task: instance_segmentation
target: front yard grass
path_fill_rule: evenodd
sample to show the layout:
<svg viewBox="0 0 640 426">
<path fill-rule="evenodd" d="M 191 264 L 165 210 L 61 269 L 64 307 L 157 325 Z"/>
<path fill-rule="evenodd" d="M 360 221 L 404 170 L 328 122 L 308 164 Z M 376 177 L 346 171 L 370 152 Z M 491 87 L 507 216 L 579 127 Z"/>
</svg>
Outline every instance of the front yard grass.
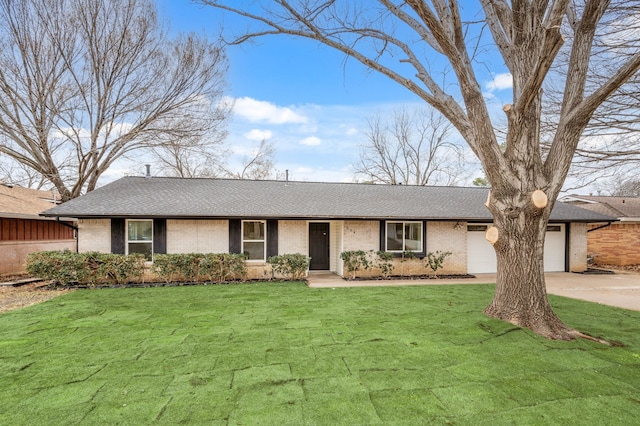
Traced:
<svg viewBox="0 0 640 426">
<path fill-rule="evenodd" d="M 640 416 L 640 313 L 552 296 L 552 304 L 562 319 L 586 333 L 625 343 L 623 347 L 607 347 L 590 341 L 552 342 L 505 323 L 485 317 L 480 312 L 491 301 L 494 285 L 426 286 L 322 289 L 310 289 L 301 283 L 260 283 L 224 286 L 203 286 L 75 291 L 39 305 L 0 315 L 0 424 L 222 424 L 262 425 L 481 424 L 636 424 Z"/>
</svg>

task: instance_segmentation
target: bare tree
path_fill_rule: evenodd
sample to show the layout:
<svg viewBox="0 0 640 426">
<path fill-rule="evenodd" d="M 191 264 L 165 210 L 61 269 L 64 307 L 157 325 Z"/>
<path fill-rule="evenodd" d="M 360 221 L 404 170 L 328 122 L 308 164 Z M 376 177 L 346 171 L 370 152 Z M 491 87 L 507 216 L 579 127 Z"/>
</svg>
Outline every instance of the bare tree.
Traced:
<svg viewBox="0 0 640 426">
<path fill-rule="evenodd" d="M 640 197 L 640 179 L 636 178 L 616 179 L 613 184 L 613 187 L 609 190 L 610 195 L 615 196 Z"/>
<path fill-rule="evenodd" d="M 261 180 L 270 179 L 276 179 L 280 176 L 278 172 L 274 167 L 275 146 L 263 139 L 258 146 L 253 149 L 250 155 L 243 156 L 239 170 L 232 170 L 223 166 L 224 174 L 228 177 L 234 179 Z"/>
<path fill-rule="evenodd" d="M 221 146 L 220 142 L 215 140 L 212 144 L 205 142 L 198 138 L 186 139 L 168 141 L 157 147 L 151 148 L 156 162 L 160 167 L 160 173 L 169 176 L 192 178 L 200 177 L 203 178 L 212 178 L 220 175 L 220 166 L 228 153 L 227 149 Z"/>
<path fill-rule="evenodd" d="M 469 10 L 470 3 L 451 0 L 360 1 L 316 0 L 252 2 L 201 0 L 200 2 L 247 18 L 255 27 L 235 38 L 233 43 L 241 43 L 260 36 L 282 34 L 317 40 L 397 82 L 443 114 L 459 132 L 480 161 L 492 188 L 487 204 L 495 223 L 494 246 L 498 263 L 496 291 L 492 302 L 484 311 L 487 315 L 512 322 L 552 339 L 570 339 L 587 336 L 562 323 L 548 303 L 544 278 L 543 251 L 546 228 L 551 211 L 565 180 L 582 135 L 597 108 L 617 93 L 640 69 L 639 4 L 625 0 L 545 1 L 515 0 L 480 0 L 478 6 Z M 504 66 L 512 75 L 514 100 L 503 108 L 508 122 L 503 152 L 479 80 L 486 71 L 487 63 Z M 547 154 L 541 148 L 541 119 L 543 108 L 543 84 L 551 78 L 560 79 L 561 100 Z M 556 67 L 556 60 L 563 44 L 567 53 L 566 67 Z M 598 58 L 607 65 L 604 70 L 594 67 Z M 484 16 L 478 19 L 480 6 Z"/>
<path fill-rule="evenodd" d="M 0 182 L 4 182 L 21 186 L 26 188 L 39 189 L 43 189 L 48 182 L 44 177 L 32 169 L 5 156 L 0 159 Z"/>
<path fill-rule="evenodd" d="M 154 3 L 150 0 L 0 0 L 0 151 L 43 176 L 55 186 L 65 201 L 95 188 L 101 175 L 118 159 L 142 148 L 157 147 L 167 142 L 176 143 L 186 139 L 214 137 L 229 112 L 229 107 L 219 102 L 225 82 L 226 60 L 222 49 L 201 37 L 191 35 L 169 39 L 158 19 Z"/>
<path fill-rule="evenodd" d="M 434 110 L 425 111 L 413 111 L 401 110 L 394 113 L 391 122 L 383 122 L 379 115 L 369 120 L 367 135 L 368 143 L 361 149 L 358 162 L 353 165 L 356 174 L 365 176 L 367 180 L 377 183 L 423 185 L 453 185 L 461 181 L 464 173 L 462 148 L 449 140 L 452 130 L 450 123 Z"/>
</svg>

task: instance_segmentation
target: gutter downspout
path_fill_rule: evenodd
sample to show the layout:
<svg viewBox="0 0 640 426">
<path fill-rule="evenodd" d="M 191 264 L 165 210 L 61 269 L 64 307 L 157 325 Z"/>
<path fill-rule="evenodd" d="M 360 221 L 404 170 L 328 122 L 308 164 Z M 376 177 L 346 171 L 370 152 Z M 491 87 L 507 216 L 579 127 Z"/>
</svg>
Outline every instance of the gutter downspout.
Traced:
<svg viewBox="0 0 640 426">
<path fill-rule="evenodd" d="M 605 224 L 591 229 L 589 229 L 588 228 L 587 233 L 597 230 L 602 229 L 609 226 L 614 222 L 612 221 L 610 221 Z"/>
</svg>

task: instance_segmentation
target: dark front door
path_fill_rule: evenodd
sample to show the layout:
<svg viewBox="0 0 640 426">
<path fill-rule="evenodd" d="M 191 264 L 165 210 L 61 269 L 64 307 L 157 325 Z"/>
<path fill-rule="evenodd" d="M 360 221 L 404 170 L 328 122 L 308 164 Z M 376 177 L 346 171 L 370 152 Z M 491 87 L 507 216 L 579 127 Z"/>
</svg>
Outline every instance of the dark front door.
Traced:
<svg viewBox="0 0 640 426">
<path fill-rule="evenodd" d="M 317 223 L 311 222 L 309 225 L 309 256 L 311 257 L 310 266 L 310 270 L 330 270 L 329 253 L 329 249 L 330 245 L 329 241 L 329 223 Z"/>
</svg>

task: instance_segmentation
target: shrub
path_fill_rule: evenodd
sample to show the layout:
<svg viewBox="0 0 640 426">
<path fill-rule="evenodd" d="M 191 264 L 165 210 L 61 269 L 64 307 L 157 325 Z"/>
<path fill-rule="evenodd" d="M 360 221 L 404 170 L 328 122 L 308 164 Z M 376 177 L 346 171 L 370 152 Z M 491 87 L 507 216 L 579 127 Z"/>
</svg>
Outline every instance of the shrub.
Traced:
<svg viewBox="0 0 640 426">
<path fill-rule="evenodd" d="M 453 253 L 447 252 L 436 251 L 435 253 L 430 252 L 426 254 L 425 261 L 425 268 L 428 267 L 432 270 L 433 274 L 436 275 L 437 270 L 443 267 L 444 260 Z"/>
<path fill-rule="evenodd" d="M 152 269 L 158 276 L 168 282 L 181 280 L 179 281 L 193 282 L 198 280 L 201 276 L 200 269 L 200 262 L 206 255 L 197 253 L 177 253 L 173 254 L 155 254 Z"/>
<path fill-rule="evenodd" d="M 207 280 L 215 282 L 225 282 L 233 280 L 244 279 L 247 273 L 245 258 L 244 254 L 218 253 L 190 253 L 186 254 L 155 254 L 152 269 L 159 277 L 167 282 L 182 280 L 193 282 L 199 280 Z"/>
<path fill-rule="evenodd" d="M 351 278 L 355 279 L 358 271 L 363 270 L 367 270 L 371 268 L 371 263 L 368 255 L 371 251 L 369 253 L 362 250 L 358 250 L 356 251 L 346 251 L 341 253 L 341 258 L 347 271 L 351 273 Z"/>
<path fill-rule="evenodd" d="M 273 271 L 284 276 L 288 280 L 298 280 L 304 277 L 309 266 L 310 258 L 302 254 L 297 253 L 295 254 L 287 254 L 269 257 L 266 261 L 272 266 Z"/>
<path fill-rule="evenodd" d="M 117 284 L 124 284 L 134 280 L 139 281 L 143 275 L 145 268 L 146 257 L 141 253 L 128 255 L 106 254 L 102 253 L 99 259 L 101 262 L 99 271 L 102 277 L 109 282 L 114 282 Z"/>
<path fill-rule="evenodd" d="M 64 251 L 47 251 L 35 252 L 28 254 L 26 261 L 26 271 L 31 275 L 47 280 L 51 280 L 56 284 L 64 285 L 78 281 L 77 277 L 77 273 L 81 268 L 81 262 L 79 254 L 66 250 Z"/>
<path fill-rule="evenodd" d="M 134 278 L 140 278 L 144 270 L 144 256 L 139 254 L 124 255 L 94 252 L 80 253 L 72 252 L 68 251 L 45 251 L 28 254 L 26 268 L 28 273 L 46 280 L 52 280 L 55 284 L 64 285 L 79 284 L 93 286 L 100 283 L 115 284 L 121 284 L 130 281 Z"/>
<path fill-rule="evenodd" d="M 199 270 L 201 275 L 208 278 L 210 281 L 223 282 L 234 280 L 244 279 L 247 273 L 245 257 L 243 254 L 221 253 L 210 253 L 205 255 L 200 259 Z"/>
<path fill-rule="evenodd" d="M 383 277 L 387 278 L 393 272 L 394 268 L 393 260 L 394 256 L 393 253 L 389 252 L 381 251 L 377 251 L 377 265 L 380 269 Z"/>
<path fill-rule="evenodd" d="M 155 254 L 153 260 L 153 264 L 151 270 L 160 278 L 166 281 L 167 283 L 175 280 L 179 269 L 177 260 L 176 255 L 170 254 Z"/>
</svg>

